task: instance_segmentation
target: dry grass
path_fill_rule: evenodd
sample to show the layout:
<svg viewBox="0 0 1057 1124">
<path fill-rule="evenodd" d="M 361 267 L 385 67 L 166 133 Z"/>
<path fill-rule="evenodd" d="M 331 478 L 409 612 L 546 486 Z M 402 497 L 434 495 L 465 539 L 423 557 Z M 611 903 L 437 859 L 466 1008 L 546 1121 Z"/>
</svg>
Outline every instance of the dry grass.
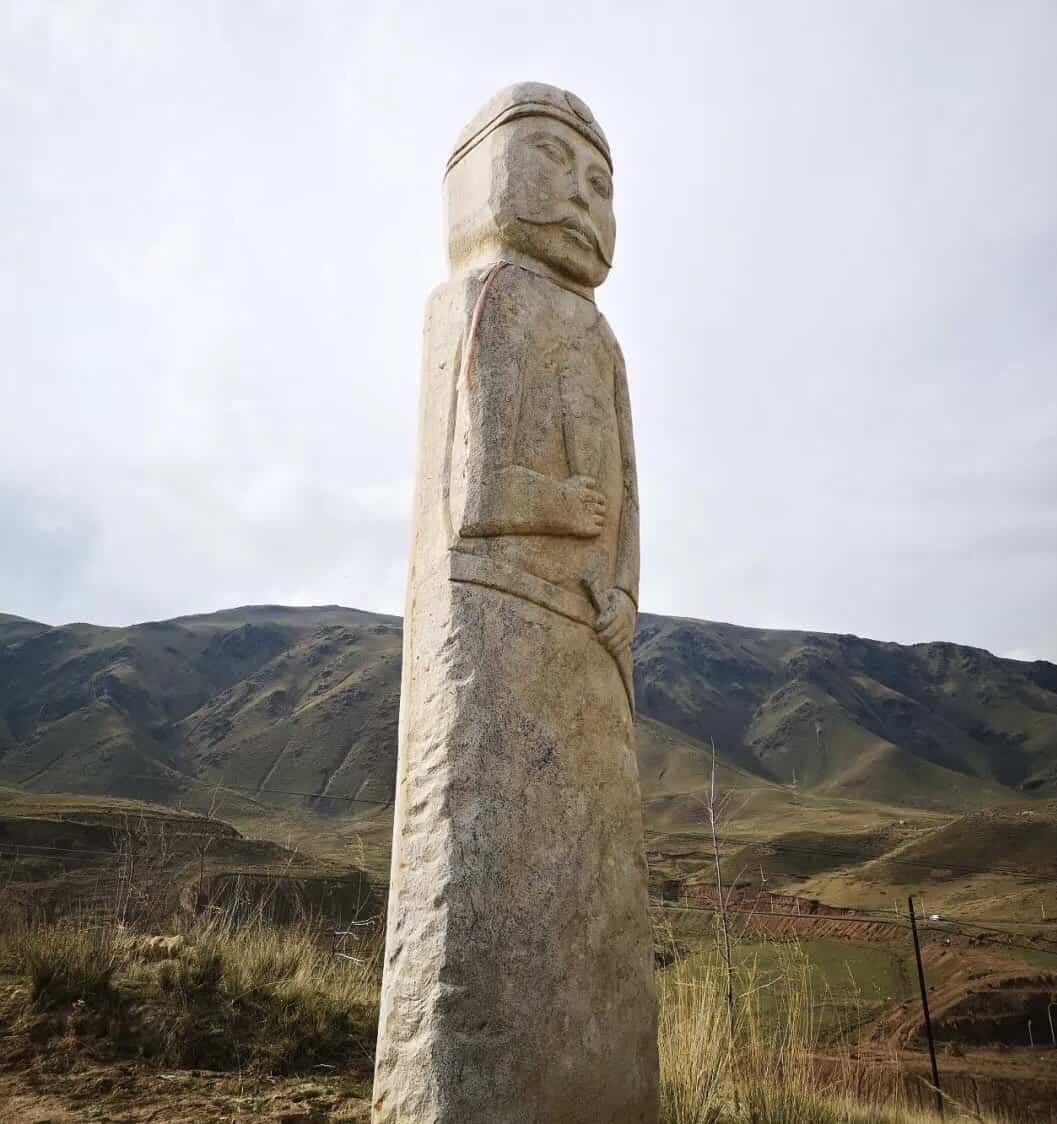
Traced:
<svg viewBox="0 0 1057 1124">
<path fill-rule="evenodd" d="M 658 976 L 661 1088 L 661 1124 L 926 1124 L 939 1118 L 909 1104 L 891 1080 L 856 1066 L 856 1043 L 847 1036 L 838 1044 L 824 1037 L 816 1014 L 824 997 L 814 993 L 809 964 L 795 944 L 780 946 L 777 970 L 765 972 L 752 965 L 736 968 L 735 1030 L 732 1042 L 728 1019 L 726 967 L 720 957 L 691 961 L 678 955 Z M 946 1120 L 981 1120 L 949 1103 Z"/>
<path fill-rule="evenodd" d="M 31 999 L 38 1010 L 43 1010 L 77 1001 L 101 1003 L 109 1001 L 113 994 L 112 983 L 117 961 L 112 931 L 104 928 L 69 925 L 49 925 L 15 930 L 5 934 L 0 944 L 0 968 L 29 977 Z"/>
<path fill-rule="evenodd" d="M 80 928 L 70 923 L 34 925 L 5 934 L 0 941 L 0 969 L 29 980 L 23 1010 L 8 1013 L 14 1028 L 44 1048 L 60 1039 L 68 1053 L 73 1039 L 93 1056 L 141 1056 L 169 1066 L 288 1074 L 335 1066 L 362 1073 L 370 1071 L 377 1014 L 379 941 L 376 933 L 365 934 L 355 959 L 336 957 L 321 933 L 308 925 L 280 930 L 261 923 L 234 927 L 222 920 L 194 927 L 165 959 L 145 958 L 142 945 L 120 928 Z"/>
<path fill-rule="evenodd" d="M 372 1067 L 380 975 L 381 933 L 367 926 L 346 958 L 337 956 L 319 929 L 308 923 L 280 930 L 263 922 L 236 925 L 223 914 L 210 923 L 194 922 L 171 956 L 152 960 L 127 930 L 60 923 L 39 925 L 0 933 L 0 972 L 25 979 L 21 1009 L 0 1010 L 9 1038 L 21 1038 L 52 1065 L 75 1066 L 83 1059 L 142 1057 L 168 1067 L 279 1074 L 339 1072 L 359 1082 L 366 1096 Z M 795 944 L 778 946 L 763 968 L 753 961 L 736 963 L 734 1039 L 728 1019 L 726 967 L 720 956 L 686 956 L 672 941 L 669 964 L 658 972 L 661 1124 L 924 1124 L 937 1118 L 907 1105 L 891 1081 L 875 1081 L 858 1065 L 853 1031 L 835 1043 L 832 1023 L 823 1030 L 817 1016 L 827 996 L 815 993 L 808 959 Z M 947 1120 L 981 1120 L 950 1105 Z"/>
</svg>

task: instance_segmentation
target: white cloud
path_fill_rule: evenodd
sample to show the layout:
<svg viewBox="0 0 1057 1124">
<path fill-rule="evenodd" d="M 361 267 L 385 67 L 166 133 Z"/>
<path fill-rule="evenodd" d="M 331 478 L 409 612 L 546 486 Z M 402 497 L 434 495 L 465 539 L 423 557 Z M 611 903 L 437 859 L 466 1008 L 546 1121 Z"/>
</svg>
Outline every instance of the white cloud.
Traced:
<svg viewBox="0 0 1057 1124">
<path fill-rule="evenodd" d="M 574 87 L 597 112 L 615 148 L 620 229 L 616 271 L 599 298 L 629 358 L 643 497 L 643 603 L 649 609 L 756 624 L 821 628 L 909 641 L 943 638 L 1057 658 L 1057 397 L 1057 149 L 1050 141 L 1057 80 L 1050 65 L 1057 13 L 1048 3 L 898 3 L 874 7 L 666 3 L 648 20 L 637 6 L 488 3 L 263 7 L 248 21 L 239 8 L 205 4 L 0 3 L 0 130 L 6 145 L 0 200 L 13 232 L 1 247 L 0 488 L 0 609 L 48 619 L 127 621 L 254 601 L 318 599 L 398 612 L 402 603 L 422 302 L 444 273 L 439 186 L 449 143 L 481 101 L 509 80 L 534 77 Z"/>
</svg>

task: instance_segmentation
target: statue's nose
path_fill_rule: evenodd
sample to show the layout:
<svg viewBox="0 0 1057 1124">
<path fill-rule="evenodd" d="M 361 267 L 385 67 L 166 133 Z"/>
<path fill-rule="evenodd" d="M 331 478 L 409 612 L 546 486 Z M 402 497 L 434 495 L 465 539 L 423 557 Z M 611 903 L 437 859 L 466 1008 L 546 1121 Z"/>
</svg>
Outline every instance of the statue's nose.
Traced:
<svg viewBox="0 0 1057 1124">
<path fill-rule="evenodd" d="M 589 209 L 587 194 L 576 169 L 570 169 L 570 201 L 585 210 Z"/>
</svg>

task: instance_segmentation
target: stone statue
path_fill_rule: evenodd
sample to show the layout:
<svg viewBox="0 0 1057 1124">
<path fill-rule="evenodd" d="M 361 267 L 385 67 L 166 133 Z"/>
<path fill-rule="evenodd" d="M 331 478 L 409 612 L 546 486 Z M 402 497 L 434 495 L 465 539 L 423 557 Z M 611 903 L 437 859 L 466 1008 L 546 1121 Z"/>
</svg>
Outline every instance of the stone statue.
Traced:
<svg viewBox="0 0 1057 1124">
<path fill-rule="evenodd" d="M 651 1124 L 657 1120 L 656 1014 L 639 787 L 634 749 L 631 647 L 638 591 L 638 500 L 624 358 L 593 294 L 609 273 L 616 239 L 608 142 L 587 106 L 570 92 L 528 82 L 501 91 L 473 120 L 456 143 L 445 178 L 451 277 L 430 296 L 425 321 L 414 525 L 407 597 L 392 871 L 373 1107 L 375 1124 Z"/>
</svg>

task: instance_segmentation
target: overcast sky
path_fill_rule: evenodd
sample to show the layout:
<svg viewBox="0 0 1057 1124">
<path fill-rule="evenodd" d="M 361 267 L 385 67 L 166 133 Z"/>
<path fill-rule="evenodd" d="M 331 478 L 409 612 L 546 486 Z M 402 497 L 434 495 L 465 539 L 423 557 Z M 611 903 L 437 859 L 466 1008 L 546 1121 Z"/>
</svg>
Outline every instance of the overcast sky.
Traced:
<svg viewBox="0 0 1057 1124">
<path fill-rule="evenodd" d="M 488 95 L 514 80 L 553 81 L 584 97 L 608 133 L 615 157 L 618 236 L 615 270 L 598 297 L 628 357 L 638 449 L 643 523 L 643 609 L 759 626 L 832 630 L 906 642 L 947 639 L 1027 658 L 1057 659 L 1057 12 L 1052 0 L 749 3 L 355 2 L 0 1 L 0 609 L 50 622 L 125 623 L 254 602 L 335 603 L 399 613 L 405 574 L 422 304 L 445 273 L 439 182 L 452 140 Z"/>
</svg>

